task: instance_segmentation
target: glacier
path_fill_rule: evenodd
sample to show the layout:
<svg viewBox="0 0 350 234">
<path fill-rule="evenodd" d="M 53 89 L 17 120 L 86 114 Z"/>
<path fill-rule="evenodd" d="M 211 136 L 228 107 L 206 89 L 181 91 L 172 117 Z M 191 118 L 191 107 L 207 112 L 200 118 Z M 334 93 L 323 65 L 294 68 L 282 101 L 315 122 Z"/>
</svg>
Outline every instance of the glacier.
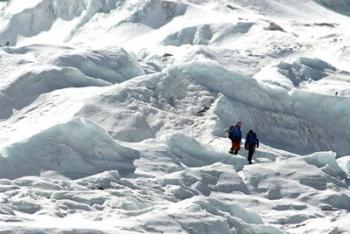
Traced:
<svg viewBox="0 0 350 234">
<path fill-rule="evenodd" d="M 346 0 L 132 0 L 41 0 L 30 1 L 9 0 L 0 3 L 0 233 L 92 233 L 204 233 L 270 234 L 291 233 L 350 233 L 350 228 L 350 60 L 349 29 L 350 2 Z M 231 144 L 224 131 L 238 121 L 242 121 L 244 136 L 250 128 L 257 133 L 261 143 L 254 156 L 252 165 L 247 164 L 247 152 L 243 147 L 235 157 L 228 153 Z"/>
</svg>

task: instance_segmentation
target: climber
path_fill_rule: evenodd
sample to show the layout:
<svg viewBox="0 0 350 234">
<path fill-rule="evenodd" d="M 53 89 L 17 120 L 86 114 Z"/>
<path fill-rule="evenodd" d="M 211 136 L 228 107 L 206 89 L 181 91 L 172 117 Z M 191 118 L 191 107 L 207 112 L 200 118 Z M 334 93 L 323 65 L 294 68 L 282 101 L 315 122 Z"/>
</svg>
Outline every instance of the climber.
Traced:
<svg viewBox="0 0 350 234">
<path fill-rule="evenodd" d="M 231 154 L 232 154 L 236 155 L 240 149 L 240 145 L 242 137 L 241 128 L 241 122 L 237 122 L 237 123 L 234 127 L 233 125 L 228 129 L 226 131 L 228 136 L 231 140 L 232 142 L 232 146 L 229 152 Z"/>
<path fill-rule="evenodd" d="M 247 135 L 246 137 L 245 144 L 245 149 L 249 151 L 248 156 L 248 160 L 249 164 L 252 164 L 252 158 L 255 151 L 255 148 L 259 148 L 259 141 L 256 134 L 253 130 L 250 130 Z"/>
</svg>

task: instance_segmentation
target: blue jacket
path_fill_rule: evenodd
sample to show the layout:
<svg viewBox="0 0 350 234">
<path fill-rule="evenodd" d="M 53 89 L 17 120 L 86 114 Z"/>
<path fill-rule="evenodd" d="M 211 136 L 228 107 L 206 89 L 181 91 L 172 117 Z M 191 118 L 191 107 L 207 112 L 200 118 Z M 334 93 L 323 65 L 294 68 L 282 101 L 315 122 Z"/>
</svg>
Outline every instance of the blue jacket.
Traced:
<svg viewBox="0 0 350 234">
<path fill-rule="evenodd" d="M 241 129 L 239 125 L 235 125 L 237 126 L 231 126 L 229 130 L 229 138 L 232 140 L 237 140 L 241 141 L 242 137 Z"/>
<path fill-rule="evenodd" d="M 248 133 L 246 137 L 245 146 L 245 147 L 249 147 L 247 146 L 254 144 L 258 146 L 259 146 L 259 141 L 255 132 L 250 132 L 252 133 Z"/>
</svg>

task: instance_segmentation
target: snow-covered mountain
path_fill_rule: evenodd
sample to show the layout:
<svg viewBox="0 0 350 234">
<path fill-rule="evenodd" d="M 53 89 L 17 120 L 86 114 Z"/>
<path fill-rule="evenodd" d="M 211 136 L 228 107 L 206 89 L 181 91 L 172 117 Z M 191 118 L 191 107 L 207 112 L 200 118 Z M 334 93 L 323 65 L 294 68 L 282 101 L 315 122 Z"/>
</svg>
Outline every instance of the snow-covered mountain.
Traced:
<svg viewBox="0 0 350 234">
<path fill-rule="evenodd" d="M 244 233 L 350 233 L 350 1 L 346 0 L 43 0 L 11 0 L 0 3 L 0 233 Z M 236 157 L 227 153 L 231 144 L 224 131 L 238 121 L 242 121 L 244 136 L 250 128 L 256 131 L 261 143 L 253 159 L 253 165 L 247 165 L 247 152 L 243 148 Z"/>
</svg>

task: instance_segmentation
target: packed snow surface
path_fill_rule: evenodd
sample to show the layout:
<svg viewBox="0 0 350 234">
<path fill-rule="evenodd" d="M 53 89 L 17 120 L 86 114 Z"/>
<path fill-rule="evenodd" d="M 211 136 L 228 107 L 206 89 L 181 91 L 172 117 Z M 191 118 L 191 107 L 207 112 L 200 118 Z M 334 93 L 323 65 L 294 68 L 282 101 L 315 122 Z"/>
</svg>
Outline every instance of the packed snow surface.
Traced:
<svg viewBox="0 0 350 234">
<path fill-rule="evenodd" d="M 218 233 L 257 234 L 304 233 L 350 233 L 350 147 L 350 1 L 346 0 L 65 0 L 36 0 L 31 1 L 9 0 L 0 3 L 0 233 L 82 233 Z M 243 147 L 236 156 L 227 153 L 231 144 L 224 131 L 238 121 L 242 121 L 243 135 L 253 128 L 261 143 L 253 158 L 253 165 L 247 165 L 247 152 Z"/>
</svg>

